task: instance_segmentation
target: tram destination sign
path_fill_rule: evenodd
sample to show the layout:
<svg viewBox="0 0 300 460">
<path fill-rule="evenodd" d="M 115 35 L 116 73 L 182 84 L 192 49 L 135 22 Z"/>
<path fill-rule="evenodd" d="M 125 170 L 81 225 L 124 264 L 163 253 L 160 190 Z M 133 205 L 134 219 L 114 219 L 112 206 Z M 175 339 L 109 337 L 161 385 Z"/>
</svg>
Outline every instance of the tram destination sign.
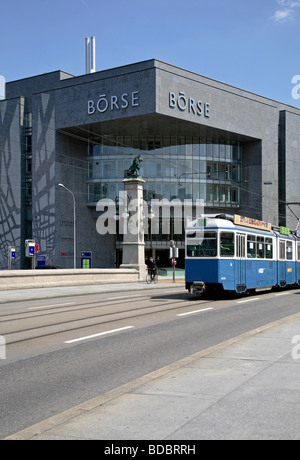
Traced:
<svg viewBox="0 0 300 460">
<path fill-rule="evenodd" d="M 245 226 L 253 228 L 267 231 L 271 231 L 272 229 L 272 224 L 260 220 L 242 216 L 238 215 L 234 215 L 234 223 L 237 225 Z"/>
</svg>

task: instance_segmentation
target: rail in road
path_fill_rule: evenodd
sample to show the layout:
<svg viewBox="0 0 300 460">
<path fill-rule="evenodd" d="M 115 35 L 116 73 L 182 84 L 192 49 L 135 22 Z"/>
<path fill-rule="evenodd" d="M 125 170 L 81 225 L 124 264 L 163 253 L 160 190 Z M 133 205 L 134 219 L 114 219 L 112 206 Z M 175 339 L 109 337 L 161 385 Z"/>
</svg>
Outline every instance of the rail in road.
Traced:
<svg viewBox="0 0 300 460">
<path fill-rule="evenodd" d="M 124 320 L 160 314 L 170 311 L 176 311 L 191 305 L 191 298 L 186 292 L 174 294 L 174 289 L 168 294 L 159 294 L 153 295 L 153 293 L 124 294 L 103 299 L 65 302 L 49 303 L 43 302 L 39 305 L 32 306 L 32 302 L 28 302 L 18 311 L 0 313 L 0 327 L 1 333 L 5 338 L 8 346 L 13 344 L 68 332 L 79 331 L 83 329 L 111 324 Z M 203 299 L 200 304 L 207 303 Z"/>
<path fill-rule="evenodd" d="M 0 360 L 0 388 L 1 392 L 0 411 L 0 439 L 69 408 L 164 366 L 226 340 L 299 311 L 299 289 L 274 292 L 246 297 L 222 299 L 199 299 L 192 296 L 180 286 L 176 288 L 126 293 L 117 292 L 103 295 L 78 296 L 2 304 L 0 308 L 0 334 L 5 337 L 7 345 L 7 360 Z"/>
<path fill-rule="evenodd" d="M 173 287 L 169 292 L 167 288 L 159 293 L 148 292 L 130 293 L 121 293 L 117 295 L 108 295 L 95 299 L 93 295 L 79 298 L 74 297 L 68 300 L 64 299 L 52 301 L 32 301 L 18 302 L 14 308 L 1 306 L 0 311 L 0 333 L 5 338 L 9 360 L 11 346 L 30 341 L 40 341 L 51 336 L 62 336 L 61 343 L 70 344 L 128 330 L 136 326 L 132 325 L 133 321 L 148 317 L 147 325 L 195 315 L 205 312 L 226 307 L 252 304 L 269 300 L 269 296 L 276 298 L 288 295 L 293 291 L 289 290 L 270 294 L 262 294 L 258 296 L 241 297 L 225 299 L 202 299 L 192 296 L 181 288 L 175 294 Z M 141 320 L 136 324 L 141 327 Z M 130 325 L 126 322 L 130 320 Z"/>
</svg>

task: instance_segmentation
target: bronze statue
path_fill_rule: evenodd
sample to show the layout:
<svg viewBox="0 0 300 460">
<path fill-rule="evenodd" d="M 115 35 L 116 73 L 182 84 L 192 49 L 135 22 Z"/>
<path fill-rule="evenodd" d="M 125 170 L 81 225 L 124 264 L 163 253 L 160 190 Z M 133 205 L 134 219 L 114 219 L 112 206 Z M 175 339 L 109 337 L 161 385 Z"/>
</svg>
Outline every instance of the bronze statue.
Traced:
<svg viewBox="0 0 300 460">
<path fill-rule="evenodd" d="M 132 177 L 140 178 L 142 177 L 139 173 L 141 166 L 141 162 L 143 161 L 143 157 L 139 154 L 133 160 L 132 164 L 129 169 L 125 170 L 125 177 L 129 178 Z"/>
</svg>

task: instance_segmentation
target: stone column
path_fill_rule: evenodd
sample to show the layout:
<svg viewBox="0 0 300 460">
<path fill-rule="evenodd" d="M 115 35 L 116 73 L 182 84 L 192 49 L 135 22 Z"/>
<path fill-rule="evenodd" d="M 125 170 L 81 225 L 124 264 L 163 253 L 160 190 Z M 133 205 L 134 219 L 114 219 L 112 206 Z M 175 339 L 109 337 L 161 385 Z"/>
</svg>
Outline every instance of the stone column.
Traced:
<svg viewBox="0 0 300 460">
<path fill-rule="evenodd" d="M 125 199 L 127 199 L 127 210 L 129 215 L 127 219 L 127 230 L 123 235 L 123 251 L 121 268 L 133 268 L 139 271 L 139 280 L 143 282 L 146 278 L 145 251 L 143 218 L 143 184 L 145 181 L 139 177 L 134 177 L 132 178 L 126 178 L 123 180 L 125 193 Z"/>
</svg>

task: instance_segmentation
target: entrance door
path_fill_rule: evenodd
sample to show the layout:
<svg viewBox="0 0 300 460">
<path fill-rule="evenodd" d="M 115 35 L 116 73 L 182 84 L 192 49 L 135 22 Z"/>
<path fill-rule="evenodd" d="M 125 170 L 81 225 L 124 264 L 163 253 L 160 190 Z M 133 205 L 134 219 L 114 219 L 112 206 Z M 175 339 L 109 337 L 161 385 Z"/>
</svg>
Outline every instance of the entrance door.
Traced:
<svg viewBox="0 0 300 460">
<path fill-rule="evenodd" d="M 246 283 L 246 235 L 238 233 L 236 235 L 236 246 L 237 250 L 236 257 L 235 273 L 236 287 L 236 292 L 245 292 L 247 288 Z"/>
</svg>

